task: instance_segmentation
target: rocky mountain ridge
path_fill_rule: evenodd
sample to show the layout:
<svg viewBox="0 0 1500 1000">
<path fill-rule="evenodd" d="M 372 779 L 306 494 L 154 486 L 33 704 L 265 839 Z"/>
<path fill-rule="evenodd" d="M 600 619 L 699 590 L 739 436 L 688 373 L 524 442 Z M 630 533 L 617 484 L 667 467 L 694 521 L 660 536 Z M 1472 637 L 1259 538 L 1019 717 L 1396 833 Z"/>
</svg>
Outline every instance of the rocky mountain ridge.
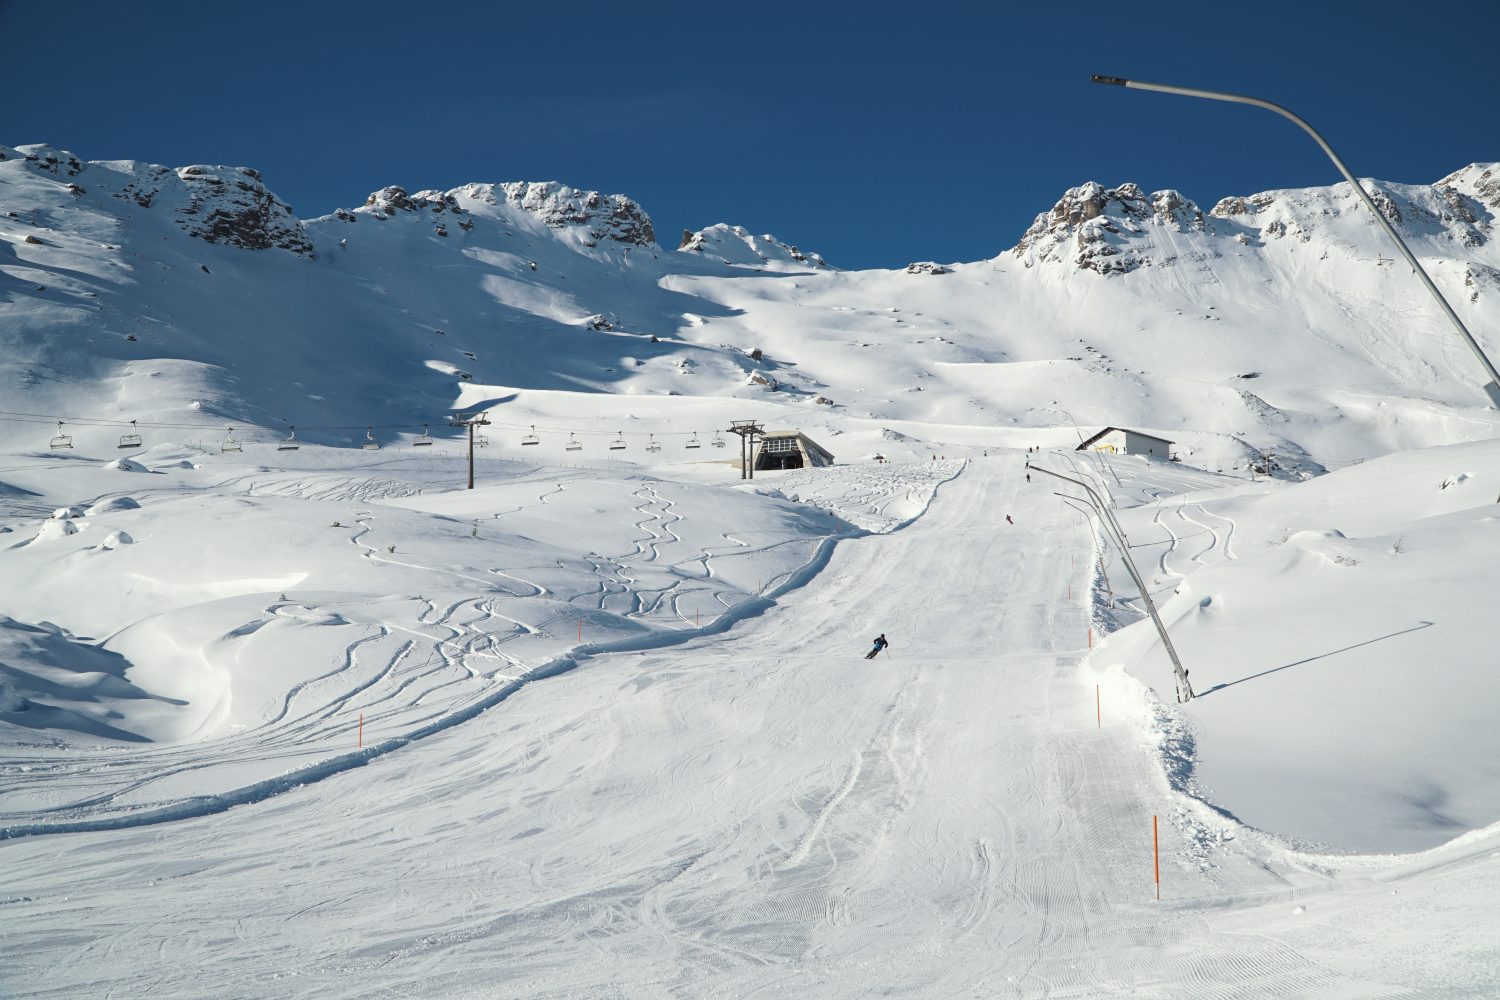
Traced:
<svg viewBox="0 0 1500 1000">
<path fill-rule="evenodd" d="M 357 207 L 302 221 L 246 167 L 156 167 L 127 161 L 89 163 L 49 147 L 0 148 L 0 383 L 18 411 L 279 427 L 342 443 L 348 428 L 440 414 L 478 392 L 606 395 L 620 399 L 680 396 L 706 411 L 727 400 L 785 409 L 788 422 L 898 421 L 968 428 L 1055 425 L 1063 406 L 1082 423 L 1136 426 L 1231 453 L 1246 440 L 1327 461 L 1443 439 L 1445 426 L 1485 426 L 1472 364 L 1415 282 L 1393 261 L 1384 237 L 1347 185 L 1223 199 L 1208 211 L 1177 191 L 1081 184 L 1040 217 L 1009 255 L 971 264 L 919 261 L 895 270 L 838 271 L 799 247 L 725 223 L 686 233 L 678 252 L 664 252 L 636 202 L 550 183 L 471 184 L 443 191 L 382 187 Z M 1500 298 L 1500 244 L 1493 236 L 1496 167 L 1477 163 L 1433 185 L 1374 185 L 1446 293 L 1487 345 L 1500 334 L 1490 303 Z"/>
<path fill-rule="evenodd" d="M 1347 226 L 1371 225 L 1367 210 L 1346 182 L 1325 188 L 1279 190 L 1223 198 L 1208 212 L 1172 188 L 1147 194 L 1133 182 L 1109 189 L 1095 181 L 1067 190 L 1050 211 L 1039 214 L 1009 254 L 1027 266 L 1063 264 L 1102 275 L 1123 275 L 1145 266 L 1170 264 L 1184 253 L 1210 256 L 1230 251 L 1230 241 L 1241 247 L 1258 248 L 1287 237 L 1306 243 L 1320 229 L 1336 240 L 1347 240 Z M 1475 249 L 1491 239 L 1500 206 L 1500 165 L 1475 163 L 1428 186 L 1365 180 L 1372 201 L 1409 242 L 1454 244 Z"/>
</svg>

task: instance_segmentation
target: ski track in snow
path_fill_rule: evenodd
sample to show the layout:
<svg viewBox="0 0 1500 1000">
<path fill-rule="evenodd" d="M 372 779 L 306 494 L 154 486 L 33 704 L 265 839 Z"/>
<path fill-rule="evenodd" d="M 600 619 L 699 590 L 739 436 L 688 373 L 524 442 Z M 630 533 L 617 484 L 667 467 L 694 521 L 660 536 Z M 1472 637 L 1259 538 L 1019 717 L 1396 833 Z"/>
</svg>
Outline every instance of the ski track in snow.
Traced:
<svg viewBox="0 0 1500 1000">
<path fill-rule="evenodd" d="M 794 598 L 703 632 L 657 632 L 577 671 L 507 659 L 503 651 L 540 624 L 499 610 L 529 600 L 495 590 L 404 598 L 407 614 L 336 601 L 275 601 L 247 634 L 338 619 L 355 628 L 338 663 L 288 693 L 274 724 L 204 743 L 36 758 L 49 785 L 108 766 L 120 769 L 86 810 L 78 801 L 34 817 L 66 830 L 69 816 L 92 816 L 91 834 L 6 840 L 14 878 L 0 904 L 26 916 L 14 938 L 17 982 L 55 988 L 190 997 L 231 981 L 258 995 L 302 995 L 363 997 L 372 988 L 418 995 L 910 996 L 1253 998 L 1483 997 L 1488 981 L 1471 973 L 1467 992 L 1421 978 L 1432 970 L 1406 948 L 1376 971 L 1345 955 L 1341 934 L 1379 934 L 1406 919 L 1387 886 L 1366 875 L 1342 882 L 1336 861 L 1302 860 L 1243 827 L 1231 841 L 1204 841 L 1202 812 L 1175 794 L 1133 722 L 1108 718 L 1096 728 L 1093 695 L 1080 672 L 1091 598 L 1062 602 L 1071 562 L 1033 538 L 1070 539 L 1089 560 L 1090 535 L 1067 529 L 1073 515 L 1041 491 L 1025 492 L 999 463 L 974 462 L 942 487 L 927 514 L 897 533 L 858 538 L 815 557 Z M 722 561 L 767 548 L 725 532 L 722 554 L 685 541 L 687 523 L 663 487 L 635 487 L 630 550 L 595 560 L 599 604 L 633 574 L 691 565 L 694 584 L 715 578 Z M 112 810 L 125 775 L 142 784 L 244 758 L 286 762 L 287 773 L 212 799 Z M 1156 508 L 1151 517 L 1171 538 L 1158 566 L 1189 569 L 1228 551 L 1235 524 L 1195 502 Z M 368 724 L 405 716 L 405 736 L 308 765 L 298 754 L 321 734 L 347 735 L 356 700 Z M 107 952 L 77 946 L 77 931 L 127 898 L 140 920 L 111 921 Z M 1163 902 L 1152 900 L 1149 843 L 1152 816 L 1161 817 Z M 365 540 L 382 521 L 373 511 L 350 531 L 364 559 L 390 555 Z M 894 645 L 873 662 L 849 636 L 887 631 Z M 333 953 L 303 956 L 296 941 L 349 941 Z M 214 945 L 188 932 L 192 927 L 232 929 Z M 1483 846 L 1446 861 L 1460 878 Z M 893 490 L 886 505 L 915 502 Z"/>
<path fill-rule="evenodd" d="M 297 601 L 272 605 L 234 634 L 254 638 L 268 622 L 332 622 L 362 631 L 326 669 L 292 684 L 263 723 L 253 729 L 183 746 L 155 746 L 28 757 L 26 770 L 0 775 L 0 839 L 79 829 L 115 829 L 214 813 L 332 776 L 406 744 L 412 731 L 436 733 L 507 697 L 521 684 L 571 666 L 575 652 L 565 645 L 545 659 L 509 647 L 525 638 L 546 638 L 573 625 L 557 611 L 512 615 L 500 610 L 513 598 L 547 598 L 553 591 L 542 582 L 491 567 L 489 579 L 385 552 L 378 543 L 379 515 L 369 508 L 357 512 L 347 539 L 367 560 L 447 578 L 484 596 L 454 599 L 441 609 L 428 600 L 410 625 L 348 602 Z M 629 552 L 593 560 L 596 589 L 590 605 L 602 611 L 625 599 L 617 610 L 659 632 L 646 646 L 682 639 L 704 628 L 718 629 L 752 609 L 742 596 L 718 587 L 708 590 L 713 605 L 703 608 L 697 586 L 718 576 L 720 559 L 760 556 L 789 547 L 805 567 L 760 582 L 760 591 L 796 582 L 817 557 L 805 539 L 792 538 L 756 545 L 724 535 L 729 547 L 695 549 L 682 562 L 701 567 L 701 576 L 670 566 L 677 579 L 661 587 L 641 587 L 634 568 L 665 563 L 664 551 L 685 545 L 673 526 L 682 521 L 673 500 L 650 483 L 634 489 L 638 536 Z M 419 495 L 420 487 L 348 476 L 256 474 L 222 479 L 214 488 L 236 495 L 361 502 Z M 925 498 L 940 480 L 922 476 L 912 483 L 890 476 L 859 480 L 826 506 L 889 502 L 894 482 L 906 497 Z M 177 799 L 168 791 L 188 772 L 225 774 L 220 791 Z M 540 506 L 563 492 L 563 484 L 541 486 L 536 501 L 501 511 L 496 518 Z M 276 776 L 236 787 L 232 781 L 246 760 Z M 48 807 L 18 808 L 40 781 L 47 781 Z M 362 714 L 367 735 L 383 734 L 375 746 L 352 747 Z M 144 503 L 165 503 L 177 493 L 138 491 Z M 617 640 L 584 645 L 583 654 L 641 641 Z"/>
</svg>

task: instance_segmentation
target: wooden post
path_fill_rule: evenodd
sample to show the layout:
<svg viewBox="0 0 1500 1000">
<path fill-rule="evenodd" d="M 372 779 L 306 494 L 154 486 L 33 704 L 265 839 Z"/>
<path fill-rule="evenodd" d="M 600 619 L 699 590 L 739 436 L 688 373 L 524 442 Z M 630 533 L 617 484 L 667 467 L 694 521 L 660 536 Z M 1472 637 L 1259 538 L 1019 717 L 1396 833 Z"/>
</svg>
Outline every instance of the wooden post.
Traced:
<svg viewBox="0 0 1500 1000">
<path fill-rule="evenodd" d="M 583 620 L 579 619 L 577 624 L 578 630 L 578 642 L 582 643 L 581 642 L 582 638 L 582 621 Z"/>
</svg>

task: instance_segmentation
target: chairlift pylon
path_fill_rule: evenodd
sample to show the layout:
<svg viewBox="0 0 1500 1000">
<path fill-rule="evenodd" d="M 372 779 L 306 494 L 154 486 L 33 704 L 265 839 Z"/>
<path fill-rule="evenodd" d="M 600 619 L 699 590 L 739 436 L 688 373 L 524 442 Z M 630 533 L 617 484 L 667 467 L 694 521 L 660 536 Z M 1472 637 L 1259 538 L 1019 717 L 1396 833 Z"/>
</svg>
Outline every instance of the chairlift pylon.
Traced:
<svg viewBox="0 0 1500 1000">
<path fill-rule="evenodd" d="M 221 453 L 234 452 L 242 452 L 243 448 L 241 442 L 233 438 L 233 427 L 227 429 L 226 437 L 221 444 Z"/>
<path fill-rule="evenodd" d="M 289 436 L 278 444 L 278 451 L 283 451 L 298 450 L 299 444 L 295 437 L 295 429 L 294 425 L 289 425 Z"/>
<path fill-rule="evenodd" d="M 570 452 L 581 451 L 583 446 L 576 438 L 576 434 L 571 433 L 565 446 L 565 450 Z"/>
<path fill-rule="evenodd" d="M 118 449 L 127 449 L 138 448 L 142 446 L 142 440 L 140 436 L 136 431 L 136 420 L 131 420 L 132 431 L 119 437 Z"/>
<path fill-rule="evenodd" d="M 423 424 L 423 434 L 413 441 L 413 446 L 430 446 L 434 443 L 429 432 L 429 425 Z"/>
<path fill-rule="evenodd" d="M 627 445 L 623 435 L 617 432 L 617 437 L 609 443 L 609 450 L 622 450 L 626 449 Z"/>
<path fill-rule="evenodd" d="M 696 449 L 701 448 L 701 443 L 696 432 L 693 432 L 692 436 L 688 440 L 685 445 L 685 449 Z"/>
<path fill-rule="evenodd" d="M 58 425 L 57 434 L 51 438 L 49 446 L 52 449 L 73 448 L 72 437 L 63 432 L 63 422 L 58 420 Z"/>
<path fill-rule="evenodd" d="M 531 429 L 530 433 L 523 435 L 520 444 L 523 446 L 539 445 L 539 438 L 535 431 L 535 425 L 530 425 Z"/>
<path fill-rule="evenodd" d="M 367 426 L 367 436 L 365 440 L 362 444 L 362 448 L 366 450 L 379 450 L 381 447 L 380 442 L 373 437 L 373 426 Z"/>
<path fill-rule="evenodd" d="M 648 437 L 648 443 L 645 451 L 653 453 L 660 452 L 661 446 L 654 440 L 654 434 L 650 434 Z"/>
</svg>

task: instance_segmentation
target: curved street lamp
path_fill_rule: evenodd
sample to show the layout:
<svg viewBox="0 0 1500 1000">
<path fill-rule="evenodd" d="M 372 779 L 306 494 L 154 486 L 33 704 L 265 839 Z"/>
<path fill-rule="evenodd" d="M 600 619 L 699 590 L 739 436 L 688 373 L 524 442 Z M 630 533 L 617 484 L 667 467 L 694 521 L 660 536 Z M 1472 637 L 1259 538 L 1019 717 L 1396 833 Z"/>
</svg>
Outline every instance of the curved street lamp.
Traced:
<svg viewBox="0 0 1500 1000">
<path fill-rule="evenodd" d="M 1321 135 L 1299 116 L 1281 106 L 1257 98 L 1220 92 L 1144 82 L 1116 77 L 1092 74 L 1091 82 L 1122 87 L 1250 105 L 1272 111 L 1290 120 L 1310 135 L 1349 183 L 1418 276 L 1484 368 L 1490 380 L 1484 388 L 1492 403 L 1500 409 L 1500 374 L 1398 233 L 1376 206 L 1363 187 Z"/>
</svg>

